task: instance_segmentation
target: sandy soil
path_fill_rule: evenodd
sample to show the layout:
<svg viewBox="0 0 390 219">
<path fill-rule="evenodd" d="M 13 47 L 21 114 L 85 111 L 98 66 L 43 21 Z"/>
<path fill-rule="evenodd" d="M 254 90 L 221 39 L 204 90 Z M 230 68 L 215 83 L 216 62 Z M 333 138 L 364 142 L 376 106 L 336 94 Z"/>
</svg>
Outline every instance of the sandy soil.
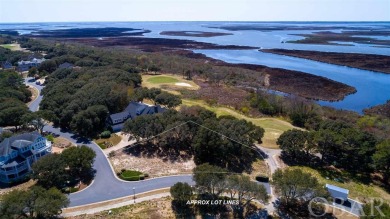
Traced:
<svg viewBox="0 0 390 219">
<path fill-rule="evenodd" d="M 191 87 L 193 86 L 187 83 L 181 82 L 179 83 L 175 83 L 176 86 Z"/>
<path fill-rule="evenodd" d="M 116 172 L 118 172 L 122 169 L 128 169 L 140 171 L 144 173 L 148 173 L 150 177 L 155 177 L 173 175 L 191 173 L 193 168 L 196 166 L 193 159 L 188 160 L 184 161 L 174 161 L 164 160 L 160 158 L 156 157 L 138 157 L 126 154 L 121 151 L 123 150 L 117 150 L 115 156 L 111 157 L 110 160 L 113 165 Z"/>
<path fill-rule="evenodd" d="M 68 219 L 79 219 L 112 218 L 118 219 L 139 218 L 176 218 L 174 213 L 172 210 L 171 201 L 173 200 L 169 197 L 163 197 L 165 198 L 160 198 L 152 200 L 139 203 L 134 205 L 130 205 L 115 209 L 112 209 L 110 214 L 106 211 L 105 211 L 91 215 L 82 215 L 75 217 L 71 217 Z"/>
<path fill-rule="evenodd" d="M 76 146 L 73 143 L 66 139 L 62 137 L 59 137 L 54 139 L 54 143 L 52 145 L 52 152 L 55 153 L 62 153 L 62 151 L 66 148 L 73 146 Z"/>
</svg>

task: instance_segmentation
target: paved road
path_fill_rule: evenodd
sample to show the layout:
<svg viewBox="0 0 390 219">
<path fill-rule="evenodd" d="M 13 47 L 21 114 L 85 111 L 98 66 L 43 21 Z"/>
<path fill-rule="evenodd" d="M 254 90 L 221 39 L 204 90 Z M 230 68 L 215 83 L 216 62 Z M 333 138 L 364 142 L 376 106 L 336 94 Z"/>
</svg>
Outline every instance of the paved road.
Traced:
<svg viewBox="0 0 390 219">
<path fill-rule="evenodd" d="M 80 139 L 72 133 L 50 126 L 46 126 L 44 130 L 60 135 L 62 137 L 66 138 L 76 144 L 80 145 L 80 144 L 88 146 L 95 151 L 96 155 L 94 166 L 96 173 L 93 183 L 87 188 L 77 193 L 70 194 L 70 207 L 94 203 L 131 195 L 133 195 L 133 188 L 135 188 L 135 194 L 162 188 L 170 187 L 177 182 L 186 182 L 194 186 L 192 175 L 185 175 L 162 177 L 134 182 L 128 182 L 122 181 L 116 178 L 109 162 L 102 150 L 93 142 L 86 139 Z"/>
<path fill-rule="evenodd" d="M 38 111 L 40 102 L 42 101 L 43 96 L 41 95 L 41 91 L 43 88 L 43 86 L 37 85 L 36 86 L 35 81 L 31 81 L 31 82 L 28 81 L 34 79 L 31 77 L 25 79 L 25 84 L 32 86 L 38 89 L 39 93 L 39 96 L 30 104 L 29 109 L 34 112 L 37 111 Z"/>
<path fill-rule="evenodd" d="M 100 148 L 100 147 L 93 142 L 87 139 L 79 138 L 72 133 L 71 132 L 50 126 L 45 126 L 44 131 L 52 132 L 65 138 L 76 144 L 80 145 L 80 144 L 88 146 L 95 151 L 96 155 L 94 166 L 96 173 L 93 183 L 87 188 L 79 192 L 70 194 L 69 196 L 70 202 L 70 207 L 79 206 L 122 197 L 126 196 L 133 195 L 133 187 L 135 190 L 135 194 L 149 191 L 157 189 L 169 187 L 178 182 L 188 182 L 191 186 L 195 184 L 192 178 L 192 175 L 183 175 L 162 177 L 135 182 L 128 182 L 120 180 L 116 177 L 106 156 Z M 30 111 L 37 111 L 42 100 L 42 96 L 39 96 L 30 106 Z M 27 79 L 25 83 L 35 87 L 40 91 L 41 91 L 43 87 L 31 82 Z M 269 184 L 263 184 L 269 193 L 271 190 Z"/>
</svg>

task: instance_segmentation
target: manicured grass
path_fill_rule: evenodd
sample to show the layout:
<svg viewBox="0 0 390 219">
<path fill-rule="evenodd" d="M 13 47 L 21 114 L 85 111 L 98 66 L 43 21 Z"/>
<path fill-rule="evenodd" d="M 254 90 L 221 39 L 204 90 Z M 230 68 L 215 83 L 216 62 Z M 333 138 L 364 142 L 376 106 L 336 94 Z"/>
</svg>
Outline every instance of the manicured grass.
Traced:
<svg viewBox="0 0 390 219">
<path fill-rule="evenodd" d="M 361 202 L 364 200 L 368 200 L 372 198 L 381 198 L 387 201 L 388 202 L 390 202 L 390 194 L 378 186 L 372 185 L 363 184 L 363 183 L 352 180 L 354 179 L 347 180 L 344 182 L 338 182 L 330 178 L 328 179 L 323 177 L 319 171 L 311 168 L 309 167 L 298 166 L 296 167 L 289 167 L 292 168 L 297 168 L 310 173 L 315 176 L 316 176 L 320 183 L 324 185 L 327 184 L 332 184 L 349 190 L 349 197 L 353 199 L 357 200 Z"/>
<path fill-rule="evenodd" d="M 11 49 L 12 50 L 15 46 L 12 44 L 4 44 L 0 45 L 0 46 L 7 49 Z"/>
<path fill-rule="evenodd" d="M 14 51 L 18 50 L 22 50 L 22 49 L 19 44 L 3 44 L 1 45 L 0 45 L 1 47 L 9 49 Z"/>
<path fill-rule="evenodd" d="M 143 76 L 142 74 L 142 85 L 143 87 L 152 88 L 159 88 L 161 89 L 177 95 L 180 95 L 180 91 L 179 93 L 178 90 L 183 89 L 191 90 L 195 90 L 199 89 L 199 86 L 195 83 L 193 81 L 187 80 L 181 77 L 182 76 L 168 74 L 160 75 L 148 75 L 144 74 Z M 190 87 L 186 86 L 179 86 L 174 84 L 177 83 L 185 83 L 191 85 Z"/>
<path fill-rule="evenodd" d="M 235 117 L 239 119 L 243 119 L 252 123 L 265 129 L 265 133 L 263 138 L 263 142 L 262 146 L 275 149 L 279 148 L 276 142 L 279 136 L 285 131 L 295 128 L 300 129 L 295 127 L 289 123 L 280 119 L 267 117 L 268 118 L 252 118 L 244 115 L 232 109 L 224 107 L 216 106 L 216 107 L 208 105 L 208 104 L 201 100 L 195 100 L 183 99 L 183 105 L 190 106 L 198 105 L 207 109 L 217 114 L 217 116 L 230 115 Z"/>
<path fill-rule="evenodd" d="M 175 83 L 180 82 L 175 78 L 167 76 L 156 76 L 154 77 L 150 77 L 148 80 L 148 82 L 155 84 L 168 83 Z"/>
</svg>

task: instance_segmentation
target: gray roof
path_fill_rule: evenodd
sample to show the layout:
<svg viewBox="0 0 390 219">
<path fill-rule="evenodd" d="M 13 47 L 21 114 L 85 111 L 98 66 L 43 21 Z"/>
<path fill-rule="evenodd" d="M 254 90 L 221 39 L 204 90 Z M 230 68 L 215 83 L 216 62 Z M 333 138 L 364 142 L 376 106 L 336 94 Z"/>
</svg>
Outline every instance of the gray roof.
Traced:
<svg viewBox="0 0 390 219">
<path fill-rule="evenodd" d="M 60 68 L 72 68 L 73 66 L 73 64 L 66 62 L 61 64 L 57 67 Z"/>
<path fill-rule="evenodd" d="M 26 140 L 15 140 L 15 141 L 11 143 L 11 147 L 20 149 L 21 148 L 25 147 L 33 143 L 33 142 Z"/>
<path fill-rule="evenodd" d="M 151 115 L 157 113 L 161 113 L 165 111 L 165 108 L 163 108 L 159 105 L 153 106 L 149 106 L 143 103 L 134 102 L 130 102 L 126 109 L 119 113 L 111 114 L 110 117 L 111 121 L 112 121 L 125 118 L 125 117 L 133 119 L 137 117 L 137 116 L 146 115 Z"/>
<path fill-rule="evenodd" d="M 161 113 L 165 111 L 166 109 L 158 105 L 154 106 L 150 106 L 143 103 L 135 102 L 130 102 L 128 106 L 126 107 L 124 111 L 120 112 L 121 113 L 111 114 L 110 117 L 111 121 L 115 121 L 116 120 L 125 118 L 125 117 L 133 119 L 141 115 L 149 115 L 157 113 Z"/>
<path fill-rule="evenodd" d="M 346 200 L 348 198 L 349 190 L 333 185 L 329 184 L 325 184 L 327 185 L 325 186 L 331 195 L 331 196 L 335 198 L 344 199 Z"/>
<path fill-rule="evenodd" d="M 23 144 L 25 147 L 27 143 L 30 142 L 30 144 L 35 141 L 35 140 L 41 136 L 38 132 L 33 132 L 29 133 L 25 133 L 20 135 L 14 136 L 10 137 L 12 138 L 7 138 L 2 142 L 0 144 L 0 156 L 2 156 L 10 154 L 12 151 L 13 150 L 12 147 L 17 148 L 23 147 Z"/>
</svg>

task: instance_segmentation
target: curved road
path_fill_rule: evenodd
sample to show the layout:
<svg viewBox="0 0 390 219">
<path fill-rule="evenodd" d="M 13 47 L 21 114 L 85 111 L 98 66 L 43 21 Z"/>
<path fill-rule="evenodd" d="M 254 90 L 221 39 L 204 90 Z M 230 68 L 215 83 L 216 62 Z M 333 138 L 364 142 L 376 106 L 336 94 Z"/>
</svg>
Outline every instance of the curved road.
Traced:
<svg viewBox="0 0 390 219">
<path fill-rule="evenodd" d="M 76 144 L 81 144 L 86 145 L 95 151 L 96 155 L 94 166 L 96 173 L 94 180 L 90 186 L 80 192 L 69 194 L 70 203 L 70 207 L 79 206 L 122 197 L 133 195 L 133 188 L 135 188 L 135 192 L 136 194 L 162 188 L 170 187 L 177 182 L 186 182 L 193 185 L 192 175 L 184 175 L 164 177 L 157 178 L 134 182 L 127 182 L 117 179 L 108 160 L 100 147 L 93 142 L 87 139 L 81 139 L 69 132 L 50 126 L 46 126 L 43 130 L 57 134 L 67 139 Z M 39 109 L 39 105 L 42 100 L 41 94 L 37 99 L 32 102 L 28 108 L 32 111 L 36 111 Z M 36 88 L 41 92 L 43 86 L 37 85 L 33 82 L 27 81 L 32 78 L 27 78 L 25 83 Z"/>
<path fill-rule="evenodd" d="M 195 184 L 192 178 L 192 175 L 182 175 L 162 177 L 133 182 L 128 182 L 120 180 L 116 177 L 111 165 L 102 150 L 94 142 L 84 138 L 79 138 L 71 132 L 47 125 L 43 130 L 46 131 L 51 132 L 67 139 L 76 144 L 82 144 L 87 146 L 94 150 L 96 154 L 96 157 L 94 163 L 94 168 L 96 172 L 94 180 L 90 186 L 83 190 L 69 195 L 70 203 L 69 207 L 72 207 L 100 202 L 122 197 L 133 195 L 133 187 L 136 194 L 141 193 L 157 189 L 169 187 L 178 182 L 188 182 L 191 186 Z M 39 109 L 39 105 L 42 100 L 42 96 L 40 94 L 37 99 L 32 102 L 29 107 L 31 111 L 36 111 Z M 25 79 L 25 83 L 36 88 L 41 92 L 44 86 L 37 85 L 33 82 L 27 81 L 32 78 Z M 269 193 L 271 193 L 269 184 L 262 183 L 266 188 Z"/>
</svg>

